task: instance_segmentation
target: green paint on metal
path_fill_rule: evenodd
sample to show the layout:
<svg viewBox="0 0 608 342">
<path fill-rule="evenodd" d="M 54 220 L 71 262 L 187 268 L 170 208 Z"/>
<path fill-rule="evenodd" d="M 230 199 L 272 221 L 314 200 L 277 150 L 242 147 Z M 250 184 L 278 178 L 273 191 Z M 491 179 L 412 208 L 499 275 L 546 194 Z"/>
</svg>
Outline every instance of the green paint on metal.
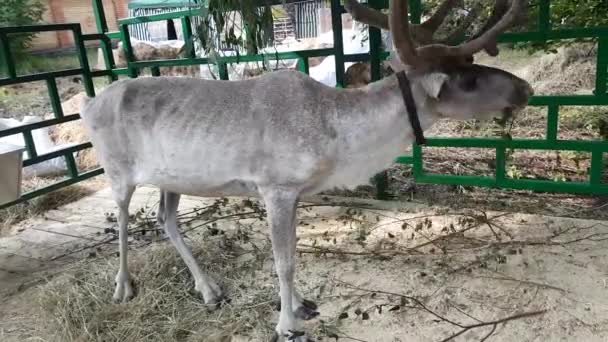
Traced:
<svg viewBox="0 0 608 342">
<path fill-rule="evenodd" d="M 78 170 L 76 162 L 74 157 L 73 154 L 69 153 L 65 155 L 65 159 L 68 170 L 68 175 L 69 173 L 70 178 L 77 178 L 78 176 Z"/>
<path fill-rule="evenodd" d="M 195 51 L 192 36 L 192 29 L 190 17 L 186 16 L 185 16 L 181 18 L 181 22 L 184 39 L 185 45 L 185 49 L 187 57 L 192 58 L 196 58 Z"/>
<path fill-rule="evenodd" d="M 187 0 L 131 0 L 128 4 L 128 9 L 149 8 L 180 8 L 194 6 L 199 6 L 207 1 Z"/>
<path fill-rule="evenodd" d="M 421 0 L 411 0 L 413 1 L 409 1 L 409 11 L 410 19 L 411 23 L 416 24 L 420 24 L 421 20 L 422 13 L 422 9 Z"/>
<path fill-rule="evenodd" d="M 82 76 L 86 94 L 90 97 L 95 96 L 95 91 L 93 82 L 88 61 L 87 52 L 84 42 L 82 38 L 82 32 L 79 24 L 76 29 L 73 30 L 73 35 L 75 44 L 77 48 L 77 52 L 80 64 Z"/>
<path fill-rule="evenodd" d="M 108 27 L 102 0 L 93 0 L 93 8 L 96 21 L 97 30 L 99 34 L 105 35 L 108 31 Z M 106 35 L 106 39 L 100 38 L 101 42 L 101 47 L 104 60 L 107 69 L 111 69 L 115 68 L 115 64 L 112 51 L 111 43 L 110 39 Z M 112 74 L 108 75 L 109 83 L 117 80 L 116 76 Z"/>
<path fill-rule="evenodd" d="M 500 147 L 496 149 L 495 171 L 495 177 L 497 181 L 502 181 L 505 179 L 506 157 L 506 150 L 504 147 Z"/>
<path fill-rule="evenodd" d="M 547 33 L 551 30 L 550 13 L 550 0 L 539 0 L 539 10 L 538 23 L 539 27 L 538 28 L 540 33 L 543 34 Z"/>
<path fill-rule="evenodd" d="M 604 167 L 603 162 L 603 152 L 599 149 L 592 149 L 591 162 L 589 176 L 589 182 L 593 185 L 601 185 L 602 172 Z"/>
<path fill-rule="evenodd" d="M 38 156 L 34 140 L 30 129 L 29 131 L 25 131 L 22 133 L 26 148 L 29 158 L 35 158 Z"/>
<path fill-rule="evenodd" d="M 229 75 L 227 67 L 227 64 L 223 62 L 219 62 L 221 63 L 218 63 L 218 68 L 221 81 L 222 80 L 229 80 Z"/>
<path fill-rule="evenodd" d="M 16 70 L 13 58 L 11 52 L 10 46 L 7 34 L 5 34 L 0 31 L 0 47 L 2 55 L 2 60 L 5 64 L 8 75 L 10 79 L 14 79 L 17 77 Z"/>
<path fill-rule="evenodd" d="M 381 64 L 382 58 L 381 54 L 382 50 L 382 45 L 381 30 L 370 26 L 369 29 L 370 58 L 371 81 L 379 80 L 382 76 L 381 71 Z M 372 8 L 377 9 L 381 9 L 381 5 L 380 1 L 376 0 L 370 0 L 368 5 Z"/>
<path fill-rule="evenodd" d="M 56 118 L 0 131 L 0 137 L 16 134 L 23 134 L 31 156 L 23 162 L 25 167 L 58 157 L 66 158 L 70 178 L 39 190 L 24 194 L 20 200 L 3 206 L 8 206 L 100 174 L 104 171 L 100 169 L 80 174 L 72 154 L 91 147 L 89 142 L 38 156 L 32 137 L 32 130 L 79 119 L 78 115 L 63 115 L 58 98 L 55 78 L 82 75 L 87 94 L 94 96 L 93 77 L 110 77 L 113 81 L 120 75 L 138 76 L 139 69 L 149 68 L 154 76 L 160 75 L 160 67 L 194 65 L 217 63 L 221 79 L 229 79 L 227 65 L 232 63 L 262 61 L 270 58 L 298 60 L 298 70 L 308 73 L 308 58 L 334 55 L 336 59 L 336 87 L 343 87 L 344 62 L 371 62 L 373 80 L 381 77 L 380 61 L 385 60 L 389 52 L 381 51 L 380 30 L 370 29 L 370 53 L 347 55 L 343 54 L 341 15 L 344 11 L 339 0 L 331 0 L 333 37 L 335 44 L 333 48 L 268 54 L 222 57 L 214 61 L 204 58 L 196 58 L 191 48 L 185 58 L 171 60 L 135 61 L 131 45 L 128 25 L 132 24 L 171 19 L 181 19 L 184 36 L 189 43 L 192 35 L 190 17 L 205 14 L 204 7 L 183 11 L 119 20 L 119 32 L 108 32 L 102 0 L 92 0 L 98 34 L 82 34 L 79 24 L 32 25 L 0 28 L 1 58 L 6 62 L 10 78 L 0 79 L 0 86 L 37 81 L 46 81 L 52 105 Z M 428 138 L 428 147 L 493 148 L 496 152 L 496 166 L 494 178 L 488 177 L 430 174 L 424 171 L 423 148 L 414 144 L 412 156 L 397 156 L 396 163 L 413 164 L 414 179 L 419 182 L 549 191 L 597 194 L 608 194 L 608 184 L 601 184 L 601 177 L 604 170 L 603 155 L 608 152 L 608 141 L 558 140 L 559 106 L 608 106 L 607 82 L 608 78 L 608 27 L 586 28 L 575 28 L 552 30 L 550 16 L 550 0 L 539 0 L 538 31 L 508 33 L 501 35 L 498 42 L 540 42 L 564 39 L 589 38 L 598 40 L 597 70 L 594 95 L 536 96 L 530 99 L 530 106 L 548 107 L 546 139 L 459 138 Z M 73 32 L 81 68 L 18 76 L 9 49 L 5 47 L 11 34 L 26 32 L 45 32 L 67 30 Z M 516 149 L 549 150 L 565 150 L 591 153 L 591 163 L 588 182 L 558 182 L 534 179 L 511 179 L 505 176 L 507 152 Z M 108 70 L 91 71 L 88 63 L 84 41 L 100 41 Z M 111 39 L 122 39 L 128 63 L 128 68 L 116 68 L 111 51 Z M 422 8 L 421 0 L 412 0 L 410 4 L 410 22 L 420 23 Z M 369 5 L 374 8 L 387 8 L 388 0 L 369 0 Z M 376 178 L 380 182 L 387 180 Z"/>
<path fill-rule="evenodd" d="M 332 21 L 333 43 L 333 51 L 335 58 L 335 64 L 336 86 L 343 87 L 344 83 L 344 72 L 345 74 L 344 65 L 343 38 L 342 26 L 341 9 L 340 0 L 331 0 L 331 15 Z"/>
<path fill-rule="evenodd" d="M 598 96 L 607 96 L 608 68 L 608 37 L 602 36 L 598 41 L 597 61 L 596 78 L 595 85 L 594 94 Z"/>
<path fill-rule="evenodd" d="M 309 65 L 308 58 L 303 57 L 298 59 L 298 65 L 297 63 L 298 70 L 306 74 L 309 74 Z"/>
<path fill-rule="evenodd" d="M 53 111 L 55 118 L 59 118 L 63 117 L 63 112 L 55 78 L 48 78 L 46 81 L 48 93 L 49 93 L 49 98 Z"/>
<path fill-rule="evenodd" d="M 557 140 L 558 124 L 558 120 L 559 106 L 555 105 L 548 105 L 548 109 L 546 133 L 546 140 L 553 141 Z"/>
<path fill-rule="evenodd" d="M 126 60 L 127 64 L 128 73 L 129 77 L 134 78 L 138 76 L 137 69 L 132 66 L 132 64 L 135 60 L 131 42 L 129 30 L 128 25 L 124 24 L 125 25 L 120 25 L 120 33 Z"/>
<path fill-rule="evenodd" d="M 46 187 L 29 192 L 24 194 L 17 200 L 6 204 L 0 205 L 0 210 L 32 199 L 49 193 L 58 190 L 67 186 L 72 185 L 90 178 L 103 174 L 103 169 L 100 168 L 80 174 L 77 178 L 70 178 L 53 184 Z"/>
<path fill-rule="evenodd" d="M 198 9 L 185 10 L 152 15 L 137 17 L 131 17 L 117 20 L 120 26 L 125 25 L 141 23 L 157 21 L 163 21 L 171 19 L 178 19 L 185 16 L 197 16 L 204 15 L 205 11 L 202 9 L 196 8 Z"/>
</svg>

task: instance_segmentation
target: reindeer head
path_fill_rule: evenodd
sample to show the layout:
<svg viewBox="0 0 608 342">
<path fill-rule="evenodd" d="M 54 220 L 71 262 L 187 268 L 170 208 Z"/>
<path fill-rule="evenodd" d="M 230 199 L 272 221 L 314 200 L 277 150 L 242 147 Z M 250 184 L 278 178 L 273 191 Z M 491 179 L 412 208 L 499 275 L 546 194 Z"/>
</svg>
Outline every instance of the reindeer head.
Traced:
<svg viewBox="0 0 608 342">
<path fill-rule="evenodd" d="M 525 81 L 506 71 L 472 63 L 474 54 L 484 49 L 491 56 L 499 55 L 495 39 L 517 21 L 525 4 L 525 0 L 511 0 L 511 7 L 508 6 L 508 0 L 497 0 L 493 13 L 480 32 L 467 41 L 459 45 L 448 45 L 448 42 L 464 32 L 455 32 L 444 42 L 434 42 L 433 35 L 457 0 L 446 0 L 432 17 L 422 24 L 410 26 L 408 22 L 408 0 L 390 0 L 390 15 L 363 6 L 354 0 L 346 0 L 345 7 L 355 20 L 380 28 L 390 30 L 395 51 L 389 65 L 396 72 L 405 70 L 413 86 L 424 93 L 427 105 L 441 116 L 458 119 L 489 119 L 499 113 L 506 117 L 527 105 L 528 99 L 533 93 L 531 86 Z M 470 25 L 472 20 L 468 16 L 462 25 Z M 464 31 L 461 27 L 456 31 Z"/>
</svg>

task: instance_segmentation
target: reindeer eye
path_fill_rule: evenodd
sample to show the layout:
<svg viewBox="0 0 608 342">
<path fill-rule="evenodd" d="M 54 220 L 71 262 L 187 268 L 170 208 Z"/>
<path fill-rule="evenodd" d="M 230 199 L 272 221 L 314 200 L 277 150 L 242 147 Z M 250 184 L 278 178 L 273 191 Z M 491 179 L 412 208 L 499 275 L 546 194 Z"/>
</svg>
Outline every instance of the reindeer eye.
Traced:
<svg viewBox="0 0 608 342">
<path fill-rule="evenodd" d="M 462 89 L 465 91 L 474 91 L 477 87 L 477 77 L 475 76 L 468 76 L 464 78 L 462 82 Z"/>
</svg>

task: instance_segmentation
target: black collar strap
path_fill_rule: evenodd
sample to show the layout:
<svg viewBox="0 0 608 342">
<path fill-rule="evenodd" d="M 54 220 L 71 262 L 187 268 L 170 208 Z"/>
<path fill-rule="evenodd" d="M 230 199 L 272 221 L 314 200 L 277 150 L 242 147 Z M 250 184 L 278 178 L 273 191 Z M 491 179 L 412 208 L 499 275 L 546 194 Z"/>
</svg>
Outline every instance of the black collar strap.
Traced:
<svg viewBox="0 0 608 342">
<path fill-rule="evenodd" d="M 405 71 L 401 71 L 396 74 L 402 94 L 403 98 L 406 108 L 409 120 L 415 136 L 415 140 L 418 145 L 422 145 L 426 144 L 426 140 L 423 133 L 419 119 L 416 105 L 413 96 L 411 88 L 410 82 L 405 73 Z"/>
</svg>

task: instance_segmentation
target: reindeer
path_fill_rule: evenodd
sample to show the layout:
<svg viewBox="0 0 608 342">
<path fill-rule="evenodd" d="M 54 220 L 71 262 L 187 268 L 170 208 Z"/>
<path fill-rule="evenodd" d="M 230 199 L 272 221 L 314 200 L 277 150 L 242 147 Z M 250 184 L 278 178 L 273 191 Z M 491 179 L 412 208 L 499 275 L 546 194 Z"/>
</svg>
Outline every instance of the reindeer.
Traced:
<svg viewBox="0 0 608 342">
<path fill-rule="evenodd" d="M 388 21 L 396 54 L 401 64 L 393 68 L 395 74 L 359 89 L 340 89 L 326 86 L 297 71 L 279 71 L 240 81 L 226 81 L 173 77 L 139 78 L 115 82 L 97 96 L 83 100 L 81 115 L 100 161 L 110 181 L 113 197 L 119 209 L 119 269 L 116 276 L 114 301 L 126 301 L 134 295 L 127 263 L 127 234 L 129 202 L 136 187 L 143 184 L 153 185 L 163 190 L 163 221 L 167 232 L 192 274 L 197 289 L 207 305 L 222 302 L 223 293 L 217 282 L 201 270 L 178 231 L 176 215 L 180 194 L 199 196 L 242 196 L 261 197 L 265 204 L 280 288 L 281 310 L 275 337 L 300 342 L 306 341 L 305 334 L 298 331 L 300 320 L 316 317 L 315 306 L 298 295 L 294 286 L 296 235 L 296 206 L 300 197 L 339 187 L 355 187 L 388 166 L 415 139 L 423 143 L 423 131 L 442 118 L 487 120 L 499 116 L 509 116 L 525 107 L 533 91 L 527 82 L 503 70 L 470 63 L 474 54 L 495 43 L 497 36 L 509 27 L 523 8 L 525 0 L 514 0 L 504 16 L 477 38 L 455 46 L 441 44 L 415 45 L 409 32 L 407 0 L 391 0 Z M 358 20 L 371 21 L 366 17 Z"/>
</svg>

